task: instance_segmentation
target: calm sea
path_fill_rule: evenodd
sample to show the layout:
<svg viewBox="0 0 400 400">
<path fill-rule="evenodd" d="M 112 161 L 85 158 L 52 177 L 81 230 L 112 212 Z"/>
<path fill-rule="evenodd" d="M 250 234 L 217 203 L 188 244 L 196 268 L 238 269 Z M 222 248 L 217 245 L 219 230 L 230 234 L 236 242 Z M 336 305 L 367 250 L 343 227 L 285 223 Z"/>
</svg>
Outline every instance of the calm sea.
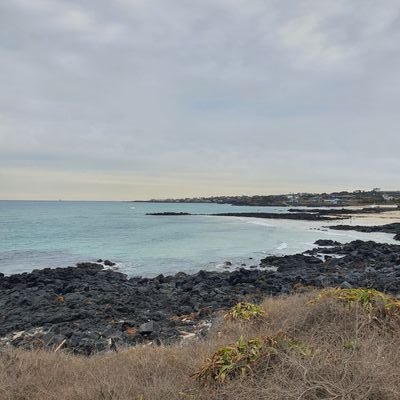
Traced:
<svg viewBox="0 0 400 400">
<path fill-rule="evenodd" d="M 234 266 L 244 264 L 250 266 L 269 254 L 288 254 L 303 251 L 314 246 L 313 242 L 319 238 L 334 239 L 344 242 L 357 238 L 381 241 L 390 241 L 391 235 L 328 231 L 323 228 L 326 223 L 298 221 L 270 220 L 224 217 L 190 216 L 168 217 L 146 216 L 146 212 L 179 211 L 194 213 L 211 213 L 235 211 L 262 211 L 285 212 L 286 208 L 262 207 L 236 207 L 227 205 L 108 202 L 74 202 L 0 201 L 0 272 L 8 274 L 27 271 L 40 268 L 72 265 L 80 261 L 92 261 L 101 258 L 117 262 L 120 270 L 131 275 L 153 276 L 160 273 L 169 274 L 180 271 L 193 272 L 200 269 L 219 269 L 224 261 L 230 260 Z"/>
</svg>

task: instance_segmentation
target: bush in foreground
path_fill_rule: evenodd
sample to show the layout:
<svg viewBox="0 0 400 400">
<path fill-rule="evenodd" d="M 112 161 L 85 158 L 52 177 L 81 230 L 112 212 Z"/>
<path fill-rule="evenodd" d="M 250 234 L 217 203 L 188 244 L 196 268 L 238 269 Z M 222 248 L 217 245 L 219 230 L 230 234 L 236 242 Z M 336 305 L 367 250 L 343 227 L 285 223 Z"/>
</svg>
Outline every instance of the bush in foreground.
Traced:
<svg viewBox="0 0 400 400">
<path fill-rule="evenodd" d="M 394 297 L 373 289 L 359 288 L 348 289 L 334 288 L 329 288 L 320 291 L 316 300 L 317 301 L 326 298 L 332 298 L 340 301 L 351 307 L 355 305 L 360 306 L 369 313 L 377 317 L 400 318 L 400 300 Z"/>
<path fill-rule="evenodd" d="M 219 348 L 212 356 L 202 367 L 199 371 L 194 374 L 198 381 L 203 384 L 214 384 L 219 385 L 224 384 L 227 379 L 245 378 L 248 376 L 254 376 L 258 369 L 265 372 L 273 368 L 276 363 L 290 352 L 296 351 L 304 355 L 310 355 L 311 351 L 308 346 L 300 342 L 289 339 L 286 334 L 281 332 L 274 336 L 260 337 L 245 339 L 241 336 L 235 343 Z"/>
<path fill-rule="evenodd" d="M 244 339 L 242 336 L 233 344 L 219 348 L 205 364 L 194 376 L 202 383 L 212 383 L 221 384 L 225 382 L 226 378 L 233 379 L 239 377 L 244 377 L 252 373 L 255 366 L 262 361 L 264 363 L 271 363 L 274 356 L 278 355 L 285 346 L 289 340 L 283 335 L 277 335 L 272 337 Z"/>
<path fill-rule="evenodd" d="M 261 307 L 255 304 L 247 302 L 240 302 L 234 306 L 229 310 L 227 314 L 225 314 L 224 319 L 228 321 L 246 321 L 244 322 L 250 321 L 259 320 L 263 318 L 265 314 Z"/>
</svg>

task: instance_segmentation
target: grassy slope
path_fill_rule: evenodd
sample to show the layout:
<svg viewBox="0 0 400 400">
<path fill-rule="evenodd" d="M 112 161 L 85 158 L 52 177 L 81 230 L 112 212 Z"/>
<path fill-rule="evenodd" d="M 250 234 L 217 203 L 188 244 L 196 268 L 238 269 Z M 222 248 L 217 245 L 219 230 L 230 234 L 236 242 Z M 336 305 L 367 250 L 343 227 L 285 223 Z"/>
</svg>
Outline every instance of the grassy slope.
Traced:
<svg viewBox="0 0 400 400">
<path fill-rule="evenodd" d="M 348 308 L 334 300 L 326 299 L 316 304 L 310 304 L 310 297 L 315 297 L 315 292 L 265 300 L 262 306 L 267 315 L 263 322 L 242 324 L 235 322 L 224 322 L 222 318 L 215 326 L 207 339 L 182 346 L 133 348 L 124 352 L 87 358 L 56 353 L 10 350 L 0 354 L 0 399 L 19 400 L 81 400 L 85 399 L 130 400 L 207 400 L 283 399 L 287 400 L 314 399 L 362 399 L 379 400 L 400 398 L 400 334 L 398 322 L 383 323 L 370 319 L 368 315 L 356 307 Z M 203 387 L 191 376 L 217 348 L 235 341 L 241 335 L 247 337 L 272 335 L 282 331 L 286 332 L 289 336 L 310 346 L 313 350 L 311 355 L 305 356 L 297 353 L 283 354 L 268 369 L 266 365 L 260 365 L 254 372 L 253 376 L 229 382 L 220 387 Z"/>
</svg>

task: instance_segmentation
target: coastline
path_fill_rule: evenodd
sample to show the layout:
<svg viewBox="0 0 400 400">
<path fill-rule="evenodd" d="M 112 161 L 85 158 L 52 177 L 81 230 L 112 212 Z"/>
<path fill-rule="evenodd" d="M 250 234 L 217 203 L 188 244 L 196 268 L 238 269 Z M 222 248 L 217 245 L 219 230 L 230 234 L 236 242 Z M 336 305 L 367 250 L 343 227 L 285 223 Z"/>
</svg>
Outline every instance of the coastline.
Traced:
<svg viewBox="0 0 400 400">
<path fill-rule="evenodd" d="M 293 254 L 284 241 L 275 248 L 280 254 L 267 254 L 259 261 L 253 260 L 238 267 L 227 261 L 221 270 L 204 270 L 191 274 L 181 272 L 166 276 L 161 274 L 152 278 L 136 276 L 130 277 L 115 269 L 111 261 L 78 263 L 76 267 L 48 268 L 6 276 L 0 273 L 0 347 L 7 346 L 29 349 L 61 349 L 84 355 L 89 355 L 131 346 L 152 344 L 168 344 L 202 337 L 206 334 L 221 311 L 241 301 L 259 302 L 267 296 L 286 295 L 301 287 L 341 287 L 345 288 L 366 287 L 392 293 L 400 293 L 400 240 L 395 240 L 400 229 L 400 210 L 371 211 L 364 213 L 362 208 L 353 214 L 340 214 L 341 210 L 329 211 L 333 218 L 304 218 L 304 213 L 292 213 L 293 218 L 279 219 L 279 215 L 271 219 L 262 214 L 261 218 L 254 218 L 257 213 L 210 214 L 209 218 L 231 218 L 272 227 L 279 220 L 279 226 L 294 227 L 304 223 L 304 229 L 318 232 L 319 239 L 304 251 Z M 339 231 L 361 231 L 353 237 L 366 239 L 347 242 L 353 235 Z M 189 213 L 172 213 L 184 219 Z M 331 234 L 335 228 L 339 233 Z"/>
<path fill-rule="evenodd" d="M 282 213 L 287 209 L 267 208 L 245 208 L 214 204 L 197 206 L 192 204 L 176 205 L 144 204 L 131 209 L 128 203 L 73 203 L 55 202 L 25 203 L 12 203 L 0 206 L 1 225 L 0 230 L 0 271 L 7 274 L 29 272 L 36 268 L 53 267 L 62 267 L 82 262 L 108 258 L 117 263 L 121 271 L 130 275 L 155 276 L 159 273 L 172 274 L 182 271 L 192 273 L 201 269 L 211 270 L 228 260 L 237 266 L 253 263 L 250 258 L 257 261 L 265 255 L 291 254 L 308 250 L 316 240 L 322 237 L 334 239 L 341 235 L 340 242 L 358 239 L 369 240 L 366 233 L 325 231 L 323 227 L 334 221 L 309 221 L 273 219 L 245 219 L 241 217 L 184 216 L 180 217 L 146 217 L 145 213 L 153 211 L 171 211 L 208 214 L 242 210 Z M 373 240 L 382 241 L 391 235 L 371 234 Z M 285 242 L 288 247 L 282 248 Z M 343 220 L 347 225 L 349 220 Z"/>
<path fill-rule="evenodd" d="M 82 263 L 76 267 L 36 270 L 32 272 L 7 276 L 0 275 L 0 346 L 10 346 L 30 349 L 41 348 L 60 348 L 80 354 L 90 355 L 117 347 L 121 348 L 151 343 L 166 344 L 189 338 L 201 337 L 206 334 L 218 312 L 240 301 L 260 301 L 266 296 L 292 293 L 295 288 L 301 286 L 324 287 L 328 286 L 355 287 L 369 287 L 392 293 L 400 292 L 400 245 L 357 240 L 346 244 L 339 244 L 325 239 L 316 247 L 301 254 L 281 256 L 269 256 L 262 260 L 257 269 L 240 269 L 230 272 L 201 271 L 192 275 L 181 273 L 171 276 L 160 275 L 155 278 L 128 277 L 120 272 L 104 269 L 102 264 Z"/>
<path fill-rule="evenodd" d="M 357 225 L 379 225 L 388 224 L 394 222 L 400 222 L 400 209 L 395 211 L 386 211 L 382 213 L 376 214 L 352 214 L 351 218 L 352 224 Z M 341 223 L 343 222 L 338 222 Z"/>
</svg>

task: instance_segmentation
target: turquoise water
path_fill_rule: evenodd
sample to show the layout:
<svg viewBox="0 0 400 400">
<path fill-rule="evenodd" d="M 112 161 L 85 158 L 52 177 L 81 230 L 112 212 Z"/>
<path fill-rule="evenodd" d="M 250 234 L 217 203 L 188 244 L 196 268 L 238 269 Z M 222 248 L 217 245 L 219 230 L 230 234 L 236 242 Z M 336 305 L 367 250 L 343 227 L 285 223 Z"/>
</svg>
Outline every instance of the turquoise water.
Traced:
<svg viewBox="0 0 400 400">
<path fill-rule="evenodd" d="M 249 266 L 268 254 L 291 254 L 311 248 L 314 241 L 320 238 L 330 238 L 348 242 L 357 238 L 388 241 L 391 235 L 320 231 L 322 223 L 298 221 L 270 220 L 224 217 L 190 216 L 168 217 L 146 216 L 147 212 L 170 211 L 196 213 L 212 213 L 234 211 L 263 211 L 284 212 L 286 208 L 262 207 L 238 207 L 214 204 L 179 204 L 111 202 L 58 202 L 0 201 L 0 271 L 7 274 L 28 271 L 39 268 L 73 265 L 80 261 L 93 261 L 99 258 L 112 260 L 118 263 L 119 269 L 131 275 L 152 276 L 161 273 L 168 274 L 180 271 L 193 272 L 200 269 L 219 269 L 224 261 L 229 260 L 236 266 L 244 263 Z"/>
</svg>

